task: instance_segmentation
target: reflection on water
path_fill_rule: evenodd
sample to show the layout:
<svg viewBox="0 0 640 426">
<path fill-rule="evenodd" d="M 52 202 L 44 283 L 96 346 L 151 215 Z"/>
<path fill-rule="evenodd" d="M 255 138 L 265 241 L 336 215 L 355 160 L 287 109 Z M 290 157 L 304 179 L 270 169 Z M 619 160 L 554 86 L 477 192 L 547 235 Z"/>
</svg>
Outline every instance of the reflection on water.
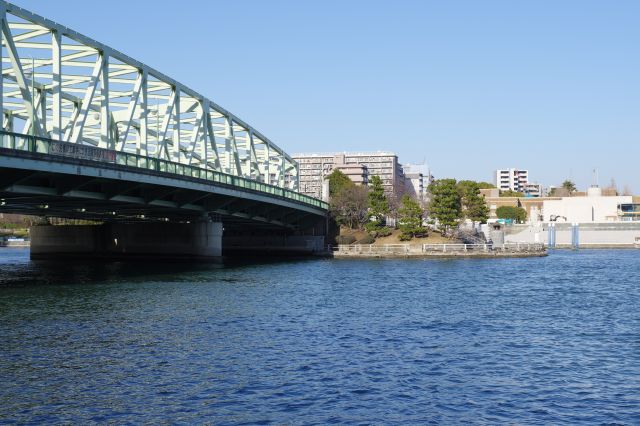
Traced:
<svg viewBox="0 0 640 426">
<path fill-rule="evenodd" d="M 555 252 L 547 258 L 470 260 L 297 260 L 286 262 L 218 264 L 95 262 L 30 262 L 24 249 L 0 249 L 0 422 L 39 423 L 356 423 L 426 423 L 505 422 L 529 424 L 568 423 L 637 423 L 640 413 L 640 316 L 639 263 L 636 251 Z"/>
<path fill-rule="evenodd" d="M 29 260 L 29 249 L 17 248 L 0 249 L 0 287 L 55 284 L 63 284 L 67 285 L 107 283 L 124 279 L 135 281 L 139 279 L 146 281 L 154 277 L 170 276 L 176 278 L 187 278 L 182 274 L 211 272 L 222 269 L 234 269 L 261 265 L 280 264 L 315 261 L 315 259 L 303 258 L 296 258 L 290 259 L 274 257 L 239 257 L 216 260 L 190 262 L 179 259 L 173 261 L 164 259 L 160 262 L 155 262 L 151 260 L 121 261 L 107 261 L 86 259 L 42 260 Z"/>
</svg>

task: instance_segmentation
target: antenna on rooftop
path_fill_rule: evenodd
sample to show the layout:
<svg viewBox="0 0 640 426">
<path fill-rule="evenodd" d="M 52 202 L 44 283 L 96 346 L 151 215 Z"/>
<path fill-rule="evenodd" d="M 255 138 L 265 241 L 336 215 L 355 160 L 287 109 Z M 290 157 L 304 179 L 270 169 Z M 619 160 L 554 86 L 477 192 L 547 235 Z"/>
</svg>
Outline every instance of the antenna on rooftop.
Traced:
<svg viewBox="0 0 640 426">
<path fill-rule="evenodd" d="M 593 180 L 592 187 L 599 187 L 599 183 L 598 174 L 597 168 L 594 168 L 593 171 Z"/>
</svg>

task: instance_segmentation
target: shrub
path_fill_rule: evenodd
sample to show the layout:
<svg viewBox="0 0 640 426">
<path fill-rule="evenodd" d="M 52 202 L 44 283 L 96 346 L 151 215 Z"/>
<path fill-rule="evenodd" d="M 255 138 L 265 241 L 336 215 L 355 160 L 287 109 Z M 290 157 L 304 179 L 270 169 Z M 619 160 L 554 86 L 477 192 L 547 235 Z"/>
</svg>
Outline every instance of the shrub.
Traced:
<svg viewBox="0 0 640 426">
<path fill-rule="evenodd" d="M 368 222 L 364 225 L 365 230 L 371 234 L 375 237 L 379 231 L 379 225 L 377 222 L 372 221 Z"/>
<path fill-rule="evenodd" d="M 374 237 L 370 235 L 366 235 L 361 239 L 356 242 L 356 244 L 363 244 L 365 245 L 372 244 L 375 242 L 375 238 Z"/>
<path fill-rule="evenodd" d="M 412 239 L 413 237 L 414 236 L 410 233 L 401 233 L 398 238 L 401 241 L 408 241 Z"/>
<path fill-rule="evenodd" d="M 355 236 L 349 235 L 338 235 L 336 238 L 336 243 L 340 245 L 346 245 L 353 244 L 356 240 Z"/>
<path fill-rule="evenodd" d="M 426 228 L 425 228 L 423 232 L 418 233 L 414 234 L 414 237 L 419 238 L 424 238 L 428 237 L 429 233 Z"/>
<path fill-rule="evenodd" d="M 510 206 L 501 206 L 496 209 L 496 214 L 498 218 L 505 219 L 510 219 L 519 222 L 523 222 L 527 219 L 527 215 L 526 210 L 520 207 Z"/>
<path fill-rule="evenodd" d="M 12 223 L 8 223 L 0 222 L 0 228 L 5 229 L 17 229 L 20 227 L 16 224 Z"/>
<path fill-rule="evenodd" d="M 18 229 L 13 232 L 13 235 L 20 238 L 24 238 L 29 236 L 29 232 L 28 229 Z"/>
<path fill-rule="evenodd" d="M 383 227 L 377 230 L 377 237 L 384 237 L 388 236 L 392 234 L 392 229 L 388 227 Z"/>
</svg>

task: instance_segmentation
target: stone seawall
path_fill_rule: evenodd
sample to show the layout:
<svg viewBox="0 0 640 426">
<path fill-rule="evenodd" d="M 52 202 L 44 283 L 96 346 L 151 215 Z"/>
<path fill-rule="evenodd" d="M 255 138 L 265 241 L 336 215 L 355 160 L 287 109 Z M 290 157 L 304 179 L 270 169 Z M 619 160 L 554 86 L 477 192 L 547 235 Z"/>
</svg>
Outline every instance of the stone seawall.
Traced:
<svg viewBox="0 0 640 426">
<path fill-rule="evenodd" d="M 534 252 L 504 253 L 500 252 L 476 253 L 471 252 L 467 253 L 347 253 L 333 252 L 332 257 L 335 258 L 396 258 L 457 258 L 516 258 L 539 257 L 549 256 L 546 251 L 544 252 Z"/>
<path fill-rule="evenodd" d="M 348 258 L 352 257 L 369 258 L 483 258 L 540 257 L 548 255 L 543 244 L 521 244 L 512 244 L 497 245 L 487 244 L 404 244 L 382 245 L 341 245 L 329 248 L 334 258 Z"/>
</svg>

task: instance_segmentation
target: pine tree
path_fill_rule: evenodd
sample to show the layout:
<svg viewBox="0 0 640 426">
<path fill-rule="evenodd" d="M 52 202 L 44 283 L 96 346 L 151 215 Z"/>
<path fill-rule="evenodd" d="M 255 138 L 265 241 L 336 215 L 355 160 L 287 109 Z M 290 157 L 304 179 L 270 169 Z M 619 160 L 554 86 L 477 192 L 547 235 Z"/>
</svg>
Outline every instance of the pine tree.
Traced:
<svg viewBox="0 0 640 426">
<path fill-rule="evenodd" d="M 472 221 L 476 222 L 487 223 L 489 211 L 484 198 L 480 193 L 480 188 L 478 182 L 466 180 L 458 182 L 458 189 L 461 199 L 461 203 L 462 213 L 464 217 Z"/>
<path fill-rule="evenodd" d="M 455 179 L 441 179 L 433 182 L 429 187 L 429 191 L 431 195 L 431 200 L 429 204 L 429 216 L 438 222 L 446 233 L 451 227 L 455 227 L 462 216 L 461 207 L 461 199 L 457 187 L 457 183 Z"/>
<path fill-rule="evenodd" d="M 385 217 L 389 211 L 389 203 L 384 191 L 381 178 L 378 176 L 372 176 L 369 182 L 368 204 L 369 210 L 368 216 L 371 226 L 368 228 L 379 228 L 383 226 Z"/>
<path fill-rule="evenodd" d="M 403 240 L 408 240 L 415 236 L 425 234 L 425 229 L 422 224 L 423 220 L 423 210 L 417 201 L 408 195 L 404 195 L 401 200 L 401 206 L 398 210 L 401 234 L 400 239 Z"/>
</svg>

